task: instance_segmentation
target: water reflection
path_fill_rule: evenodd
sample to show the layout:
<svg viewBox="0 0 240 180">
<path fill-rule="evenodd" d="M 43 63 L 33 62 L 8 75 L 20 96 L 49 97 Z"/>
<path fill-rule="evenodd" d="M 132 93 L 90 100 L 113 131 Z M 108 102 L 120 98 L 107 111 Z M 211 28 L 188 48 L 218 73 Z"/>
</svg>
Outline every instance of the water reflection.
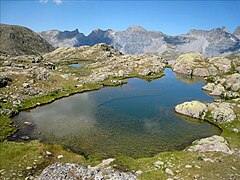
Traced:
<svg viewBox="0 0 240 180">
<path fill-rule="evenodd" d="M 26 135 L 48 142 L 60 144 L 77 152 L 87 154 L 91 156 L 99 156 L 104 158 L 121 154 L 136 157 L 150 156 L 161 151 L 181 149 L 190 144 L 193 140 L 215 134 L 219 134 L 220 130 L 213 125 L 203 121 L 184 118 L 176 114 L 173 110 L 175 105 L 188 100 L 197 99 L 203 101 L 211 101 L 214 99 L 200 89 L 205 84 L 194 80 L 190 86 L 184 82 L 177 79 L 170 69 L 165 69 L 165 77 L 149 82 L 135 78 L 129 79 L 127 84 L 120 87 L 112 87 L 104 88 L 100 90 L 76 95 L 62 99 L 48 105 L 36 108 L 28 112 L 22 112 L 12 120 L 22 127 L 19 132 L 19 136 Z M 27 120 L 33 122 L 35 128 L 29 129 L 24 127 L 23 122 Z M 41 134 L 33 133 L 40 130 Z"/>
</svg>

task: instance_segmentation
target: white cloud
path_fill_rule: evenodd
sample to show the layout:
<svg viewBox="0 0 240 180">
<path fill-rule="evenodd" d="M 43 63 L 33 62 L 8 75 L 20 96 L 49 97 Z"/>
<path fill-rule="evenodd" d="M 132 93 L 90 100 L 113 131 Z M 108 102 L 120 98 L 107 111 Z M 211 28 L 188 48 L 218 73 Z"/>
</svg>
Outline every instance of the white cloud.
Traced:
<svg viewBox="0 0 240 180">
<path fill-rule="evenodd" d="M 40 3 L 46 4 L 48 1 L 49 0 L 39 0 Z"/>
<path fill-rule="evenodd" d="M 62 1 L 64 0 L 54 0 L 52 1 L 58 5 L 62 4 Z M 49 0 L 39 0 L 39 2 L 44 4 L 48 3 Z"/>
<path fill-rule="evenodd" d="M 53 2 L 54 2 L 58 5 L 60 5 L 62 2 L 62 0 L 53 0 Z"/>
</svg>

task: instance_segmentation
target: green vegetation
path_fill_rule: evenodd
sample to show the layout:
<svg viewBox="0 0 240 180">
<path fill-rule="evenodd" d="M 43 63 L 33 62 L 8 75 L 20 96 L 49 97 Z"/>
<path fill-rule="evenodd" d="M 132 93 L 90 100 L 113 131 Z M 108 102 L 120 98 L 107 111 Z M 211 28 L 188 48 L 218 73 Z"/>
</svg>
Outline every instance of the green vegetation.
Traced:
<svg viewBox="0 0 240 180">
<path fill-rule="evenodd" d="M 7 177 L 11 179 L 15 178 L 20 179 L 25 179 L 25 177 L 32 175 L 38 175 L 41 173 L 42 169 L 51 164 L 56 162 L 69 163 L 75 163 L 84 164 L 85 160 L 82 156 L 63 150 L 61 146 L 57 145 L 53 145 L 43 144 L 37 141 L 32 141 L 28 143 L 4 142 L 0 143 L 0 169 L 3 170 L 2 175 L 4 172 L 4 177 Z M 59 155 L 62 155 L 62 158 L 59 158 Z M 1 178 L 1 173 L 0 176 Z"/>
</svg>

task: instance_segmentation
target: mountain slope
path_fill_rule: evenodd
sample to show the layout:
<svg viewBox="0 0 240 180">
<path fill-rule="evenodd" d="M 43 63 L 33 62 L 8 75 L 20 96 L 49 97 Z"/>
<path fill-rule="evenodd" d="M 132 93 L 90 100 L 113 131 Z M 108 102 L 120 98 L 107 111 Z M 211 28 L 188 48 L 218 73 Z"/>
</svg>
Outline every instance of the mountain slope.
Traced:
<svg viewBox="0 0 240 180">
<path fill-rule="evenodd" d="M 44 39 L 36 33 L 33 31 L 25 27 L 13 25 L 0 24 L 0 54 L 19 55 L 24 55 L 37 54 L 35 55 L 46 53 L 51 51 L 55 48 L 50 44 Z"/>
<path fill-rule="evenodd" d="M 77 33 L 76 31 L 68 31 L 69 35 L 61 39 L 56 35 L 52 35 L 49 41 L 49 36 L 51 35 L 52 31 L 41 32 L 40 35 L 51 43 L 56 47 L 90 45 L 90 46 L 94 45 L 98 43 L 105 43 L 113 46 L 124 53 L 129 54 L 152 53 L 156 54 L 168 52 L 173 53 L 180 53 L 194 51 L 202 53 L 207 56 L 213 56 L 231 52 L 235 52 L 240 50 L 240 40 L 236 37 L 238 33 L 238 30 L 235 35 L 230 33 L 225 27 L 213 29 L 208 31 L 204 30 L 190 30 L 189 33 L 177 36 L 170 36 L 158 31 L 149 31 L 139 26 L 130 26 L 127 30 L 123 31 L 115 31 L 110 29 L 105 31 L 99 29 L 93 31 L 87 36 L 81 33 Z M 72 34 L 76 34 L 73 38 Z M 58 34 L 62 32 L 59 31 Z"/>
<path fill-rule="evenodd" d="M 240 26 L 238 26 L 234 32 L 233 34 L 239 39 L 240 39 Z"/>
</svg>

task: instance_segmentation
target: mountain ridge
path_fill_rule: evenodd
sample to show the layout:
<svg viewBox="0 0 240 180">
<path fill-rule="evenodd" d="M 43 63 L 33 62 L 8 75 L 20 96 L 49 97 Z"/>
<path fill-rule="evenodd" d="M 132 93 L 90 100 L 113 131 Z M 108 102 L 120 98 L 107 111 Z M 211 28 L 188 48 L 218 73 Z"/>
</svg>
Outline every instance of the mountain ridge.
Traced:
<svg viewBox="0 0 240 180">
<path fill-rule="evenodd" d="M 72 37 L 72 33 L 76 31 L 64 31 L 66 36 L 64 39 L 60 34 L 63 32 L 59 31 L 59 37 L 54 36 L 50 36 L 47 31 L 40 32 L 39 34 L 55 47 L 61 47 L 72 46 L 77 47 L 85 45 L 89 45 L 92 46 L 99 43 L 105 43 L 111 45 L 120 51 L 127 54 L 132 54 L 151 53 L 156 54 L 163 53 L 169 51 L 179 53 L 183 53 L 193 51 L 199 52 L 207 56 L 214 56 L 232 52 L 240 51 L 240 27 L 237 28 L 234 33 L 229 32 L 226 27 L 216 28 L 209 30 L 201 30 L 191 29 L 188 33 L 175 36 L 165 34 L 160 31 L 149 31 L 138 25 L 128 27 L 126 30 L 121 31 L 111 30 L 113 29 L 103 30 L 99 29 L 93 30 L 90 34 L 86 35 L 79 33 Z"/>
</svg>

